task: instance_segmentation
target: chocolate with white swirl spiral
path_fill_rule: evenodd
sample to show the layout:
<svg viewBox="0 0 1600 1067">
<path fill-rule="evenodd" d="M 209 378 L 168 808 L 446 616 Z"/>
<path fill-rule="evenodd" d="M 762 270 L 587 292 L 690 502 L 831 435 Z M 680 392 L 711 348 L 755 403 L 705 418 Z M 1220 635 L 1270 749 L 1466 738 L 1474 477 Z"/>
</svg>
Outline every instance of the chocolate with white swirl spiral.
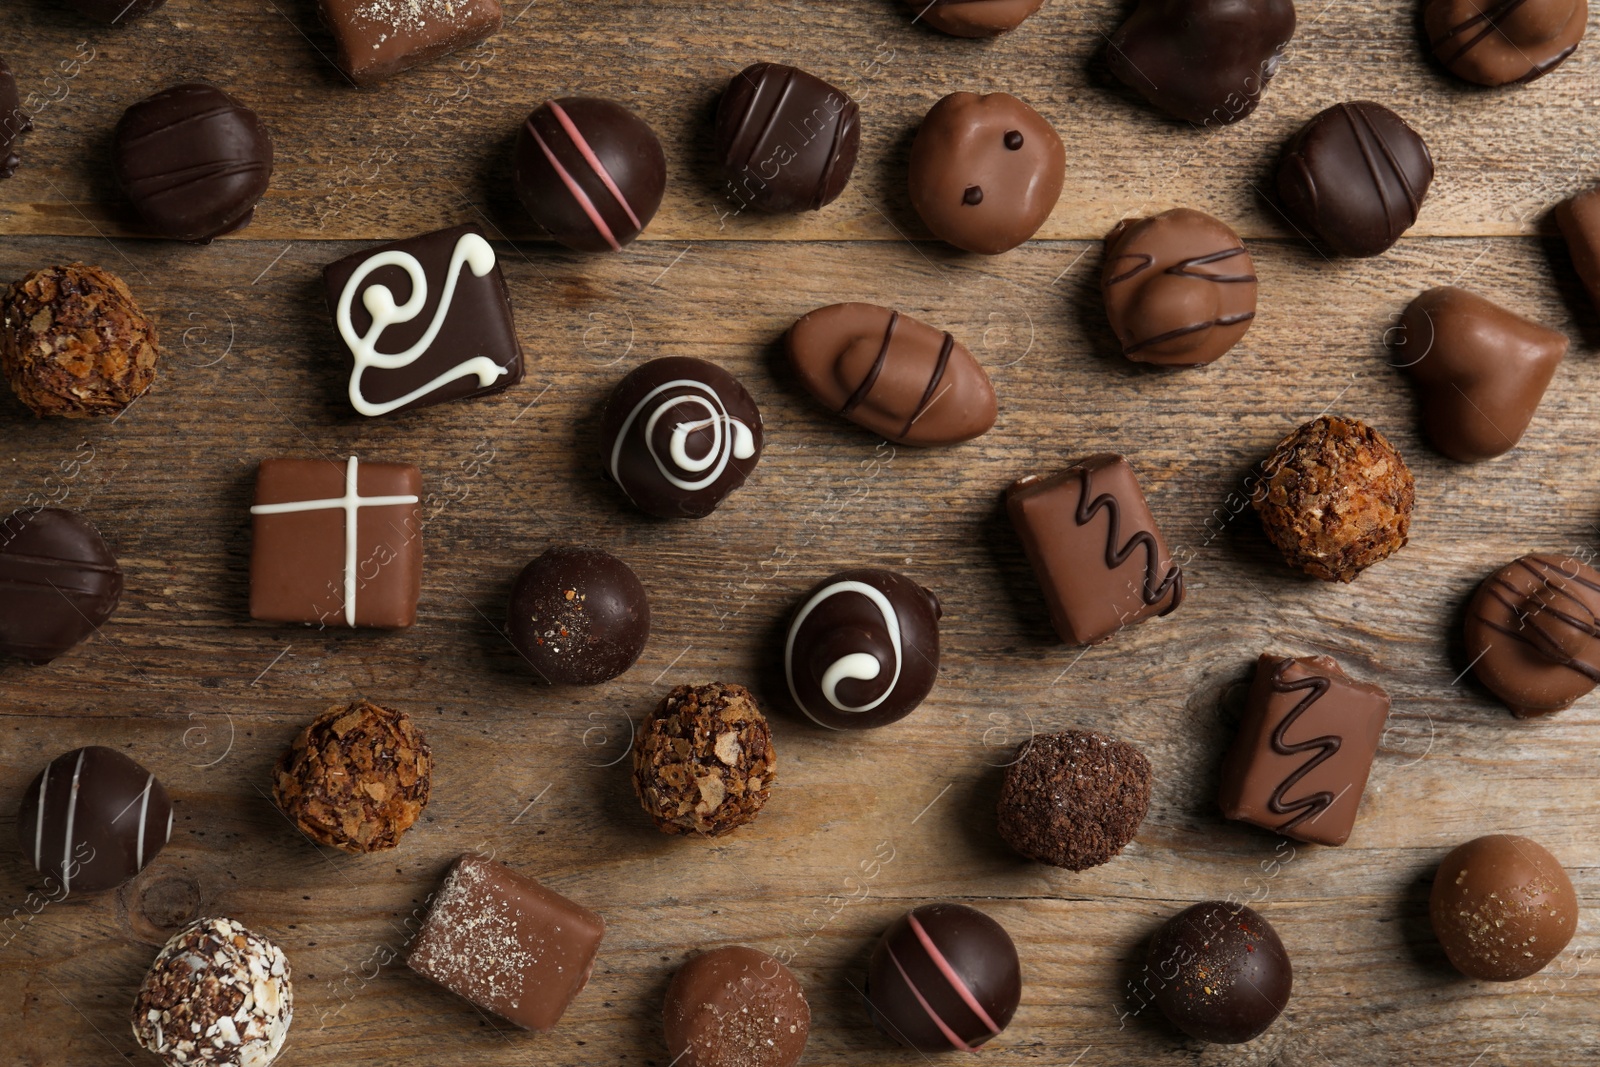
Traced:
<svg viewBox="0 0 1600 1067">
<path fill-rule="evenodd" d="M 609 474 L 640 509 L 662 518 L 703 517 L 714 511 L 731 491 L 742 485 L 759 460 L 762 443 L 762 425 L 759 410 L 740 382 L 716 365 L 690 357 L 668 357 L 648 362 L 628 374 L 617 386 L 601 414 L 601 455 Z"/>
</svg>

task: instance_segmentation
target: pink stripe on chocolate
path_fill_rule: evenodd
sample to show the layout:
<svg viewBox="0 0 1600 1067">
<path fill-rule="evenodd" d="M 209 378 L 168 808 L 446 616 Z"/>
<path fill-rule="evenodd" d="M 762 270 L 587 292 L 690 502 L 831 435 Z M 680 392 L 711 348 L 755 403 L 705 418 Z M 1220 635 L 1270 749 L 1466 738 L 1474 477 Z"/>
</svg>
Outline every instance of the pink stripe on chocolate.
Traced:
<svg viewBox="0 0 1600 1067">
<path fill-rule="evenodd" d="M 917 1001 L 952 1046 L 962 1051 L 973 1051 L 939 1016 L 920 992 L 895 955 L 892 948 L 888 948 L 889 957 Z"/>
<path fill-rule="evenodd" d="M 1001 1031 L 960 976 L 951 966 L 913 913 L 907 915 L 910 926 L 938 969 L 964 1002 L 990 1030 L 992 1034 L 998 1035 Z"/>
<path fill-rule="evenodd" d="M 548 105 L 576 148 L 625 212 L 636 229 L 642 230 L 644 226 L 629 204 L 621 190 L 568 114 L 554 100 Z"/>
<path fill-rule="evenodd" d="M 592 201 L 568 171 L 557 158 L 531 121 L 526 124 L 528 130 L 554 170 L 605 241 L 609 244 L 614 251 L 620 251 L 622 247 Z"/>
</svg>

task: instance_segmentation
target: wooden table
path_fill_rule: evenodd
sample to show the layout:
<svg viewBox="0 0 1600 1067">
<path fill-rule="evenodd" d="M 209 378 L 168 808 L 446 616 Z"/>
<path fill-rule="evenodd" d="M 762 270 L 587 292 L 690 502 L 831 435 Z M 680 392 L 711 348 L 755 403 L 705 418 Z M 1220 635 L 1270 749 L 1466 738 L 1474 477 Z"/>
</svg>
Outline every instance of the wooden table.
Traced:
<svg viewBox="0 0 1600 1067">
<path fill-rule="evenodd" d="M 1600 45 L 1532 87 L 1485 92 L 1454 81 L 1421 55 L 1414 4 L 1385 0 L 1303 5 L 1291 54 L 1257 114 L 1239 126 L 1202 132 L 1165 121 L 1109 79 L 1100 53 L 1122 5 L 1054 0 L 1017 34 L 980 44 L 924 31 L 890 0 L 592 0 L 517 4 L 489 44 L 359 93 L 333 68 L 312 0 L 180 0 L 122 30 L 97 29 L 43 0 L 11 0 L 0 14 L 4 55 L 39 101 L 20 174 L 0 186 L 0 278 L 79 258 L 119 272 L 160 320 L 165 351 L 156 388 L 116 422 L 36 421 L 8 396 L 0 402 L 0 506 L 52 503 L 83 510 L 114 544 L 129 578 L 121 612 L 89 643 L 47 668 L 0 667 L 0 820 L 48 758 L 90 742 L 120 747 L 158 773 L 176 798 L 176 832 L 157 862 L 123 890 L 47 906 L 0 937 L 0 1064 L 104 1064 L 134 1056 L 128 1007 L 147 964 L 170 931 L 196 915 L 229 914 L 284 945 L 295 967 L 296 1018 L 282 1064 L 666 1064 L 659 1005 L 671 972 L 693 951 L 734 942 L 792 954 L 816 1015 L 807 1064 L 918 1064 L 871 1029 L 857 993 L 876 934 L 907 907 L 940 898 L 972 902 L 1006 924 L 1022 949 L 1027 987 L 1015 1022 L 985 1055 L 989 1064 L 1576 1064 L 1600 1057 L 1600 700 L 1537 722 L 1516 722 L 1464 674 L 1459 614 L 1484 574 L 1526 551 L 1600 551 L 1599 318 L 1583 296 L 1547 211 L 1600 174 Z M 360 421 L 343 402 L 344 365 L 321 298 L 321 266 L 365 244 L 472 220 L 497 237 L 531 371 L 516 391 L 403 417 Z M 424 468 L 427 562 L 419 624 L 407 633 L 317 631 L 252 623 L 246 616 L 249 487 L 259 458 L 354 454 Z M 1393 694 L 1394 710 L 1352 840 L 1337 851 L 1297 845 L 1220 818 L 1213 795 L 1253 658 L 1266 650 L 1328 653 Z M 1058 645 L 999 498 L 1009 481 L 1097 449 L 1129 455 L 1170 541 L 1188 555 L 1189 598 L 1180 611 L 1085 652 Z M 610 925 L 594 978 L 553 1034 L 516 1033 L 394 963 L 414 913 L 454 856 L 481 847 L 605 915 Z M 819 409 L 782 370 L 777 338 L 805 310 L 850 298 L 893 305 L 957 333 L 989 368 L 1003 407 L 993 432 L 959 449 L 892 448 Z M 1460 283 L 1571 334 L 1575 344 L 1519 450 L 1490 464 L 1456 466 L 1421 443 L 1411 388 L 1387 361 L 1384 332 L 1421 289 Z M 938 591 L 945 604 L 941 682 L 914 717 L 883 731 L 839 736 L 808 727 L 783 700 L 777 643 L 797 595 L 837 568 L 890 565 Z M 1328 409 L 1374 422 L 1407 455 L 1419 487 L 1411 545 L 1349 587 L 1303 580 L 1280 564 L 1238 494 L 1249 468 L 1292 427 Z M 708 357 L 738 375 L 762 404 L 769 444 L 752 482 L 704 522 L 657 523 L 631 509 L 597 462 L 596 408 L 625 369 L 665 353 Z M 1262 280 L 1261 314 L 1240 348 L 1209 369 L 1163 374 L 1117 356 L 1097 296 L 1101 236 L 1120 218 L 1178 204 L 1218 214 L 1248 239 Z M 110 182 L 106 145 L 123 107 L 192 77 L 218 82 L 256 108 L 275 134 L 278 172 L 251 228 L 207 248 L 141 239 Z M 1015 90 L 1057 124 L 1068 146 L 1067 192 L 1038 241 L 997 259 L 964 256 L 928 238 L 903 192 L 907 150 L 919 117 L 945 91 Z M 542 98 L 575 92 L 618 96 L 648 118 L 669 148 L 671 188 L 646 239 L 620 256 L 577 257 L 536 238 L 509 190 L 509 144 L 520 118 Z M 1282 141 L 1321 107 L 1355 97 L 1380 100 L 1410 119 L 1432 146 L 1440 171 L 1417 228 L 1375 261 L 1325 261 L 1260 199 Z M 426 728 L 437 762 L 432 804 L 395 853 L 360 859 L 311 847 L 268 801 L 270 763 L 310 716 L 359 695 L 408 710 Z M 725 79 L 756 59 L 792 61 L 851 90 L 865 108 L 861 165 L 838 203 L 803 219 L 733 216 L 710 170 L 709 113 Z M 637 808 L 628 779 L 630 725 L 673 685 L 716 678 L 753 685 L 773 715 L 782 778 L 758 824 L 714 843 L 660 836 Z M 992 812 L 1002 765 L 1031 730 L 1101 729 L 1138 743 L 1156 768 L 1150 818 L 1121 858 L 1078 875 L 1020 861 L 995 838 Z M 1578 936 L 1546 973 L 1503 987 L 1465 981 L 1446 964 L 1425 916 L 1432 869 L 1453 844 L 1500 830 L 1535 836 L 1566 863 L 1584 905 Z M 1188 1042 L 1126 993 L 1147 936 L 1186 902 L 1231 896 L 1257 903 L 1294 956 L 1295 997 L 1268 1035 L 1236 1049 Z M 540 689 L 496 631 L 511 576 L 549 543 L 600 545 L 630 561 L 653 594 L 655 633 L 638 666 L 595 689 Z M 0 849 L 0 915 L 27 908 L 38 877 L 9 844 Z"/>
</svg>

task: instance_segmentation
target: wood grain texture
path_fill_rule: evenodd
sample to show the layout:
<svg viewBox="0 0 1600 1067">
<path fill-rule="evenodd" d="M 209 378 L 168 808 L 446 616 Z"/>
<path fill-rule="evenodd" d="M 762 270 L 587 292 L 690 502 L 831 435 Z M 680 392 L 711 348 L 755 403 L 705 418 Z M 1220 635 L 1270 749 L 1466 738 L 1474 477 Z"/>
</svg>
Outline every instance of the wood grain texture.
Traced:
<svg viewBox="0 0 1600 1067">
<path fill-rule="evenodd" d="M 1600 553 L 1599 322 L 1543 218 L 1554 200 L 1594 179 L 1596 56 L 1588 47 L 1538 86 L 1493 94 L 1453 85 L 1419 55 L 1412 7 L 1387 1 L 1303 9 L 1293 58 L 1249 122 L 1213 135 L 1165 124 L 1107 81 L 1094 55 L 1119 5 L 1053 2 L 1018 35 L 984 44 L 925 33 L 890 2 L 731 3 L 535 3 L 467 69 L 456 57 L 360 94 L 323 63 L 311 0 L 181 0 L 122 32 L 96 31 L 49 4 L 23 0 L 0 11 L 10 62 L 25 82 L 92 51 L 23 147 L 24 170 L 0 187 L 0 279 L 76 258 L 118 271 L 160 320 L 165 352 L 156 388 L 115 423 L 41 422 L 0 398 L 0 508 L 47 502 L 83 510 L 114 544 L 129 578 L 122 610 L 90 643 L 45 669 L 0 665 L 0 842 L 9 842 L 22 790 L 48 758 L 84 743 L 114 744 L 161 774 L 179 811 L 172 843 L 142 877 L 113 894 L 39 906 L 32 868 L 0 843 L 0 1062 L 31 1067 L 137 1061 L 126 1018 L 135 988 L 166 932 L 197 914 L 228 913 L 283 944 L 296 970 L 296 1019 L 282 1064 L 666 1064 L 659 1005 L 672 969 L 695 950 L 735 942 L 792 955 L 817 1020 L 805 1063 L 858 1066 L 922 1063 L 872 1031 L 857 993 L 874 937 L 903 909 L 933 899 L 972 900 L 1011 929 L 1025 961 L 1024 1005 L 985 1057 L 992 1064 L 1580 1064 L 1600 1059 L 1599 701 L 1519 724 L 1463 674 L 1459 613 L 1484 574 L 1529 550 Z M 343 403 L 344 366 L 322 304 L 320 268 L 368 241 L 474 219 L 498 234 L 530 376 L 506 395 L 362 422 Z M 354 454 L 423 467 L 426 566 L 419 624 L 406 634 L 323 632 L 250 623 L 246 614 L 249 488 L 259 458 Z M 1220 819 L 1216 775 L 1256 653 L 1326 651 L 1394 696 L 1394 710 L 1351 843 L 1320 850 Z M 1184 607 L 1086 652 L 1060 647 L 999 500 L 1011 479 L 1104 448 L 1128 455 L 1190 581 Z M 425 900 L 453 856 L 490 851 L 608 918 L 596 977 L 553 1034 L 516 1033 L 394 963 Z M 777 338 L 805 310 L 848 298 L 892 305 L 960 336 L 992 373 L 1002 410 L 992 433 L 961 448 L 921 451 L 890 447 L 813 405 L 782 368 Z M 939 592 L 945 606 L 941 679 L 927 705 L 898 725 L 862 736 L 824 734 L 784 707 L 777 641 L 797 595 L 837 568 L 892 566 Z M 279 170 L 255 227 L 205 249 L 137 239 L 109 187 L 103 148 L 122 106 L 173 81 L 202 75 L 239 91 L 278 136 Z M 924 237 L 901 190 L 909 131 L 941 92 L 971 84 L 1017 89 L 1060 125 L 1070 148 L 1069 191 L 1043 239 L 995 260 L 963 256 Z M 1413 396 L 1382 341 L 1412 295 L 1447 282 L 1466 286 L 1572 335 L 1575 343 L 1520 448 L 1498 461 L 1463 468 L 1420 442 Z M 1228 217 L 1249 238 L 1262 282 L 1262 313 L 1240 348 L 1207 369 L 1161 373 L 1117 356 L 1096 288 L 1102 235 L 1121 214 L 1181 203 Z M 1240 495 L 1252 464 L 1295 425 L 1327 409 L 1372 421 L 1406 454 L 1419 483 L 1411 545 L 1349 587 L 1302 580 L 1280 565 Z M 763 408 L 769 445 L 752 481 L 703 522 L 653 522 L 629 507 L 597 462 L 597 408 L 625 369 L 667 354 L 710 358 L 741 378 Z M 537 97 L 580 90 L 629 97 L 663 134 L 674 167 L 667 203 L 645 241 L 620 257 L 578 257 L 533 240 L 504 188 L 511 130 Z M 1365 95 L 1397 106 L 1432 142 L 1441 173 L 1415 236 L 1375 261 L 1331 263 L 1287 234 L 1254 193 L 1284 137 L 1326 103 Z M 869 118 L 858 177 L 833 209 L 799 220 L 722 219 L 706 169 L 705 120 L 719 82 L 754 59 L 789 59 L 859 90 Z M 357 858 L 311 847 L 268 802 L 270 764 L 306 719 L 356 695 L 407 709 L 427 731 L 438 764 L 430 808 L 393 855 Z M 677 683 L 718 679 L 751 684 L 773 716 L 781 780 L 757 824 L 713 844 L 662 837 L 637 808 L 625 769 L 630 724 Z M 1079 875 L 1021 862 L 993 834 L 1000 768 L 1032 730 L 1106 730 L 1141 745 L 1157 771 L 1151 815 L 1123 857 Z M 1452 973 L 1427 927 L 1426 897 L 1435 864 L 1460 840 L 1502 830 L 1538 837 L 1570 870 L 1583 906 L 1577 938 L 1544 975 L 1502 987 Z M 1184 903 L 1232 895 L 1255 903 L 1280 931 L 1297 968 L 1291 1007 L 1266 1037 L 1235 1050 L 1182 1040 L 1132 993 L 1147 935 Z M 540 689 L 497 631 L 511 577 L 548 543 L 602 546 L 631 562 L 654 597 L 656 630 L 637 668 L 596 689 Z"/>
</svg>

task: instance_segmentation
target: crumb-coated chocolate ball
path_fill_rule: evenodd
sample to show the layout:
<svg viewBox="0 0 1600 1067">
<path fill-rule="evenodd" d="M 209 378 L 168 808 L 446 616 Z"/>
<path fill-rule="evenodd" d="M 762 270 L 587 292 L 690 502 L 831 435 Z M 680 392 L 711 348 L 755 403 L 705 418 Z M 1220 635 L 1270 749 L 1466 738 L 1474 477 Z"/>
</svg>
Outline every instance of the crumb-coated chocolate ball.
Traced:
<svg viewBox="0 0 1600 1067">
<path fill-rule="evenodd" d="M 1108 862 L 1133 839 L 1148 812 L 1151 792 L 1151 765 L 1141 751 L 1126 742 L 1092 732 L 1071 730 L 1032 738 L 1022 744 L 1016 761 L 1007 768 L 998 804 L 998 832 L 1006 843 L 1028 858 L 1078 872 Z"/>
<path fill-rule="evenodd" d="M 1020 963 L 1013 940 L 998 922 L 976 909 L 957 903 L 924 904 L 903 916 L 887 929 L 870 959 L 865 995 L 872 1020 L 880 1031 L 905 1046 L 924 1052 L 975 1051 L 1003 1031 L 1012 1019 L 1020 1001 L 1022 985 Z"/>
<path fill-rule="evenodd" d="M 642 724 L 633 752 L 633 780 L 636 794 L 659 830 L 665 833 L 717 837 L 754 820 L 769 797 L 776 770 L 770 727 L 749 690 L 736 684 L 681 685 L 670 692 Z"/>
<path fill-rule="evenodd" d="M 1451 963 L 1469 977 L 1492 981 L 1511 981 L 1525 978 L 1545 968 L 1566 946 L 1576 931 L 1578 903 L 1572 883 L 1558 860 L 1546 849 L 1528 838 L 1512 835 L 1488 835 L 1460 845 L 1446 856 L 1435 875 L 1429 907 L 1432 926 Z"/>
<path fill-rule="evenodd" d="M 1284 437 L 1267 460 L 1251 499 L 1267 535 L 1291 566 L 1322 580 L 1348 582 L 1406 544 L 1415 497 L 1413 477 L 1403 458 L 1377 430 L 1357 420 L 1323 415 Z"/>
<path fill-rule="evenodd" d="M 278 760 L 274 778 L 274 797 L 280 808 L 315 842 L 353 853 L 365 853 L 395 848 L 403 832 L 414 824 L 429 801 L 432 766 L 429 745 L 407 714 L 359 699 L 348 705 L 333 706 L 304 728 Z"/>
<path fill-rule="evenodd" d="M 156 330 L 121 279 L 97 267 L 76 263 L 37 270 L 11 286 L 6 294 L 0 340 L 0 367 L 17 397 L 37 415 L 75 418 L 118 414 L 151 387 L 158 353 Z"/>
<path fill-rule="evenodd" d="M 677 970 L 666 994 L 664 1015 L 666 1044 L 674 1067 L 791 1067 L 799 1061 L 809 1036 L 810 1009 L 798 980 L 779 960 L 763 952 L 743 946 L 727 946 L 696 955 Z"/>
<path fill-rule="evenodd" d="M 1146 955 L 1145 974 L 1158 1008 L 1174 1025 L 1192 1037 L 1213 1043 L 1234 1044 L 1251 1040 L 1268 1030 L 1287 1005 L 1292 987 L 1292 969 L 1288 954 L 1273 927 L 1259 914 L 1244 904 L 1211 901 L 1195 904 L 1169 919 L 1153 936 Z"/>
<path fill-rule="evenodd" d="M 598 684 L 617 677 L 631 667 L 642 652 L 649 636 L 650 608 L 646 590 L 626 563 L 603 551 L 576 547 L 550 548 L 526 566 L 514 584 L 508 609 L 507 632 L 514 646 L 543 680 L 558 684 Z"/>
</svg>

